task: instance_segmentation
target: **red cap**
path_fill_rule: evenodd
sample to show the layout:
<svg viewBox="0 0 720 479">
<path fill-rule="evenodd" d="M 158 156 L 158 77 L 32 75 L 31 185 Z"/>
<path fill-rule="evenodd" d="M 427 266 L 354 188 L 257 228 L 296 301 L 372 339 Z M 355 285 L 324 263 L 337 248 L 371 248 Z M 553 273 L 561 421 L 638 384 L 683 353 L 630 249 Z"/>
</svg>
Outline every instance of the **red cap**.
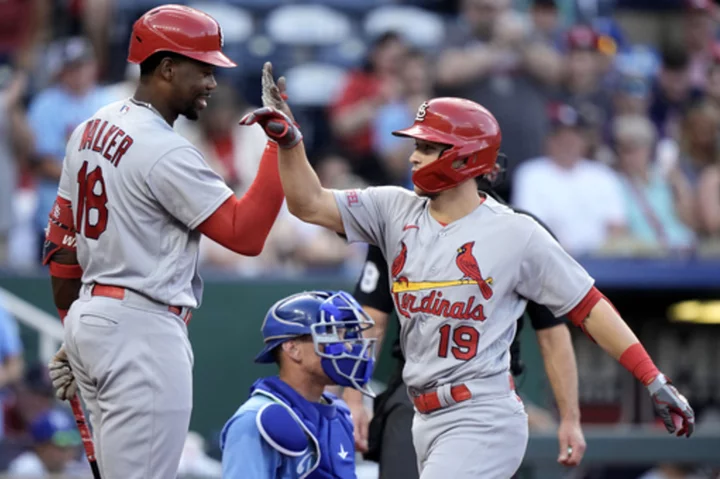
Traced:
<svg viewBox="0 0 720 479">
<path fill-rule="evenodd" d="M 178 5 L 163 5 L 150 10 L 137 20 L 133 27 L 129 50 L 128 61 L 132 63 L 141 63 L 155 53 L 163 51 L 172 52 L 206 63 L 220 67 L 236 67 L 235 63 L 222 53 L 223 39 L 221 28 L 217 21 L 208 14 L 189 7 Z"/>
</svg>

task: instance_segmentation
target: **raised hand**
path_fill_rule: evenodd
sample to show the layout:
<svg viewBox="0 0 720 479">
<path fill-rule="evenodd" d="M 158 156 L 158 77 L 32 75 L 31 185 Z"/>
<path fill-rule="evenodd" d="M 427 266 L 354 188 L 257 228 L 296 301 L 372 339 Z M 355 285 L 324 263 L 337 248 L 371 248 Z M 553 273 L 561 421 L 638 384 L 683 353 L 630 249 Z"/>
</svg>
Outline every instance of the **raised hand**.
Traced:
<svg viewBox="0 0 720 479">
<path fill-rule="evenodd" d="M 289 118 L 295 121 L 294 117 L 287 103 L 288 96 L 286 92 L 286 78 L 282 76 L 275 82 L 273 75 L 273 68 L 271 62 L 266 62 L 263 67 L 262 78 L 262 102 L 264 107 L 271 107 L 286 114 Z"/>
<path fill-rule="evenodd" d="M 285 149 L 291 149 L 302 141 L 303 137 L 296 123 L 286 114 L 272 107 L 262 107 L 246 115 L 239 121 L 240 125 L 251 125 L 257 123 L 262 127 L 270 139 L 278 143 L 279 147 Z"/>
</svg>

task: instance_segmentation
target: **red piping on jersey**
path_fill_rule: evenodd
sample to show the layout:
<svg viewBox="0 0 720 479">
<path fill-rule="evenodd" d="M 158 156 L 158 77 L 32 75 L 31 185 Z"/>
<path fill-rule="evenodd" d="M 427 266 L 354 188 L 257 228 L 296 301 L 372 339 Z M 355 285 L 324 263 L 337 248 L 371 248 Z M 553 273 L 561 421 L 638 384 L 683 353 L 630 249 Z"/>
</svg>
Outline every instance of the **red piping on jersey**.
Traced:
<svg viewBox="0 0 720 479">
<path fill-rule="evenodd" d="M 197 228 L 200 232 L 221 245 L 237 253 L 249 256 L 257 256 L 262 252 L 265 242 L 281 208 L 284 199 L 284 195 L 278 169 L 278 147 L 276 143 L 269 141 L 265 149 L 256 178 L 246 194 L 240 200 L 233 195 L 226 201 L 201 224 Z"/>
<path fill-rule="evenodd" d="M 658 369 L 655 365 L 643 346 L 639 343 L 635 343 L 627 348 L 619 358 L 619 363 L 634 375 L 634 376 L 646 386 L 650 384 L 660 373 Z"/>
</svg>

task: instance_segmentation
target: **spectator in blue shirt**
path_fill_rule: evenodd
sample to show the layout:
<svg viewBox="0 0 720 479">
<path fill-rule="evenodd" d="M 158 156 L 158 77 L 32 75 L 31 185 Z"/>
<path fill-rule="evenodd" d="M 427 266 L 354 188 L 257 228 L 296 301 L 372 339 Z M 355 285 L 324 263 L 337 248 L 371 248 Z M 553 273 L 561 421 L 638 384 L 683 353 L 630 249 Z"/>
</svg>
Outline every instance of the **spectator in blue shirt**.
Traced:
<svg viewBox="0 0 720 479">
<path fill-rule="evenodd" d="M 28 117 L 35 139 L 35 156 L 34 161 L 35 173 L 38 180 L 37 189 L 38 200 L 36 214 L 36 227 L 40 239 L 38 251 L 42 246 L 48 213 L 55 200 L 65 152 L 66 141 L 74 129 L 103 106 L 111 102 L 111 98 L 104 88 L 97 86 L 97 63 L 91 45 L 87 39 L 80 37 L 72 37 L 49 48 L 48 60 L 53 76 L 56 80 L 55 84 L 39 93 L 30 104 Z"/>
</svg>

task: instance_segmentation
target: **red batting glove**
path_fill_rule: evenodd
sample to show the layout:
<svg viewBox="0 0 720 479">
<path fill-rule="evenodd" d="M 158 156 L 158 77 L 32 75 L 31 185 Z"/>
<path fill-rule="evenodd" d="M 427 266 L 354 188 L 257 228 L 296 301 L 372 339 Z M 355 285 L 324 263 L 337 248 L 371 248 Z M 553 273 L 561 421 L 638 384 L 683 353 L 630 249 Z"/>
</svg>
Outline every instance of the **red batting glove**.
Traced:
<svg viewBox="0 0 720 479">
<path fill-rule="evenodd" d="M 241 119 L 239 125 L 251 125 L 257 123 L 263 128 L 269 138 L 278 143 L 279 147 L 285 149 L 291 149 L 303 140 L 303 136 L 299 129 L 298 125 L 294 122 L 284 113 L 272 107 L 262 107 L 248 114 Z"/>
</svg>

